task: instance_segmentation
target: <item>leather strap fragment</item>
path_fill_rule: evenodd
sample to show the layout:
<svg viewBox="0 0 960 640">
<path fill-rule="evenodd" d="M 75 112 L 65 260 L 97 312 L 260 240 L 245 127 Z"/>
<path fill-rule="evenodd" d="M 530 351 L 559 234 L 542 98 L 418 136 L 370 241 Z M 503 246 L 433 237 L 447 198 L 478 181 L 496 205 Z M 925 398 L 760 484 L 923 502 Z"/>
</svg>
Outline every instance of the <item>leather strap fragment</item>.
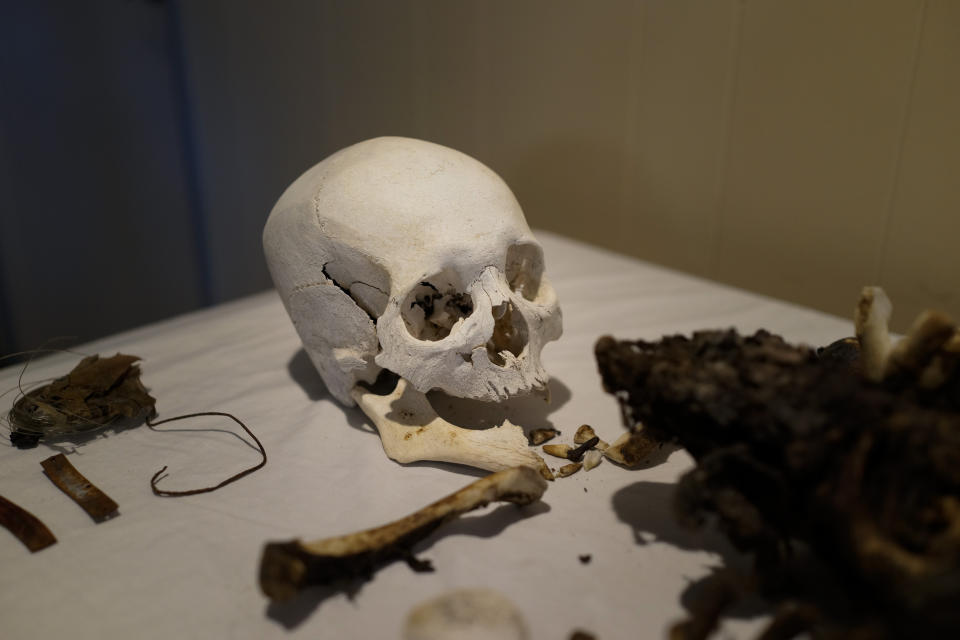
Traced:
<svg viewBox="0 0 960 640">
<path fill-rule="evenodd" d="M 58 454 L 41 462 L 44 472 L 51 481 L 87 512 L 95 522 L 101 522 L 115 515 L 119 505 L 77 471 L 64 454 Z"/>
<path fill-rule="evenodd" d="M 33 553 L 55 544 L 57 540 L 50 530 L 34 515 L 0 495 L 0 524 L 7 529 L 15 536 Z"/>
</svg>

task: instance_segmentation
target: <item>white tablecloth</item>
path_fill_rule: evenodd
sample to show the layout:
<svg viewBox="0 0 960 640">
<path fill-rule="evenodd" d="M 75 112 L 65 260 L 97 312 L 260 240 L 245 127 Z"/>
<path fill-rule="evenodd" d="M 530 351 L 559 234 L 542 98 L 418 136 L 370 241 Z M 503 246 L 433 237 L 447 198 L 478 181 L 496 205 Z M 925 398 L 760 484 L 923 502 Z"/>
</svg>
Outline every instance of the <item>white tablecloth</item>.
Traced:
<svg viewBox="0 0 960 640">
<path fill-rule="evenodd" d="M 184 498 L 159 498 L 150 493 L 149 477 L 163 465 L 170 466 L 163 488 L 180 489 L 213 484 L 258 460 L 255 450 L 222 430 L 239 431 L 229 420 L 209 418 L 107 434 L 79 446 L 61 445 L 76 468 L 120 504 L 120 516 L 98 525 L 44 477 L 39 462 L 58 450 L 45 446 L 22 451 L 0 444 L 0 494 L 33 512 L 48 525 L 60 542 L 33 555 L 7 532 L 0 530 L 0 638 L 27 638 L 398 638 L 411 607 L 452 588 L 484 586 L 499 590 L 522 610 L 534 639 L 565 639 L 578 627 L 603 640 L 663 637 L 668 624 L 684 614 L 680 595 L 732 551 L 718 533 L 682 531 L 672 520 L 670 502 L 672 484 L 691 462 L 681 450 L 648 469 L 629 471 L 609 463 L 551 483 L 542 504 L 521 509 L 511 505 L 491 505 L 439 530 L 416 550 L 435 564 L 435 573 L 417 574 L 400 561 L 380 571 L 353 596 L 314 589 L 286 606 L 270 606 L 257 587 L 258 556 L 265 541 L 325 537 L 387 523 L 466 485 L 480 473 L 451 465 L 427 463 L 400 465 L 388 459 L 363 413 L 334 403 L 306 358 L 276 293 L 268 292 L 84 345 L 77 351 L 113 355 L 116 351 L 142 356 L 143 380 L 157 399 L 160 417 L 207 410 L 229 411 L 244 420 L 262 440 L 270 456 L 267 467 L 217 492 Z M 748 332 L 764 327 L 795 341 L 821 345 L 851 333 L 851 322 L 670 271 L 542 232 L 548 271 L 563 307 L 564 336 L 543 351 L 553 402 L 525 397 L 499 412 L 526 426 L 556 426 L 568 443 L 578 425 L 589 422 L 607 442 L 623 433 L 616 401 L 602 390 L 591 348 L 600 335 L 647 339 L 704 328 L 733 327 Z M 64 374 L 79 358 L 63 353 L 32 363 L 23 376 L 27 382 Z M 726 624 L 726 631 L 738 637 L 759 626 L 758 620 L 740 619 Z M 14 389 L 21 366 L 0 370 L 0 390 Z M 448 402 L 443 411 L 460 416 L 470 405 Z M 0 401 L 4 414 L 16 394 L 8 393 Z"/>
</svg>

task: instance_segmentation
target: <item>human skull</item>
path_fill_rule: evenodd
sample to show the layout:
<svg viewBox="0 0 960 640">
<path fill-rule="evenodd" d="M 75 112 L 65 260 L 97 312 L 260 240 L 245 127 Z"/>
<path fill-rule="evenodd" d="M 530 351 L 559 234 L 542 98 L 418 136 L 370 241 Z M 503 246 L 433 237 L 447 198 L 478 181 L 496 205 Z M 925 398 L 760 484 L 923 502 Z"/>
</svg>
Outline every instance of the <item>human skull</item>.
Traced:
<svg viewBox="0 0 960 640">
<path fill-rule="evenodd" d="M 337 152 L 313 167 L 289 186 L 271 212 L 264 231 L 264 249 L 272 278 L 307 352 L 334 397 L 346 405 L 354 405 L 350 393 L 358 381 L 373 382 L 383 368 L 398 374 L 421 393 L 436 388 L 458 397 L 497 400 L 544 387 L 548 379 L 539 358 L 543 345 L 561 335 L 561 315 L 555 293 L 543 272 L 543 255 L 511 190 L 491 169 L 462 153 L 427 141 L 385 136 L 362 142 Z"/>
</svg>

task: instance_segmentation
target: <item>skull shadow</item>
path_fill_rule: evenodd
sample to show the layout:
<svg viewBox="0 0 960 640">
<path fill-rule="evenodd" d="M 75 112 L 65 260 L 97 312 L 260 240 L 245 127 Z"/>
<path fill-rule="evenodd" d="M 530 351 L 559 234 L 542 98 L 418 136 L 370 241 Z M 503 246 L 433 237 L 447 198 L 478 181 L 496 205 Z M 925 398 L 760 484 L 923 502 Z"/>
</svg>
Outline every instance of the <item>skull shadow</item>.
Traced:
<svg viewBox="0 0 960 640">
<path fill-rule="evenodd" d="M 427 397 L 433 409 L 439 417 L 459 427 L 470 429 L 486 429 L 500 425 L 506 420 L 521 427 L 528 436 L 531 430 L 555 427 L 549 416 L 568 402 L 572 395 L 570 389 L 558 378 L 550 378 L 546 393 L 536 392 L 497 402 L 492 402 L 455 397 L 438 390 L 428 392 Z M 301 348 L 289 359 L 287 367 L 289 375 L 304 391 L 311 401 L 333 400 L 305 350 Z M 350 426 L 361 431 L 375 435 L 377 431 L 359 408 L 343 407 L 345 418 Z M 481 478 L 489 472 L 461 465 L 442 462 L 418 461 L 404 465 L 434 467 Z M 391 382 L 383 377 L 370 389 L 377 393 L 386 394 L 394 390 Z"/>
<path fill-rule="evenodd" d="M 290 376 L 303 390 L 311 401 L 317 401 L 332 398 L 323 381 L 309 357 L 305 349 L 300 347 L 287 363 L 287 369 Z"/>
</svg>

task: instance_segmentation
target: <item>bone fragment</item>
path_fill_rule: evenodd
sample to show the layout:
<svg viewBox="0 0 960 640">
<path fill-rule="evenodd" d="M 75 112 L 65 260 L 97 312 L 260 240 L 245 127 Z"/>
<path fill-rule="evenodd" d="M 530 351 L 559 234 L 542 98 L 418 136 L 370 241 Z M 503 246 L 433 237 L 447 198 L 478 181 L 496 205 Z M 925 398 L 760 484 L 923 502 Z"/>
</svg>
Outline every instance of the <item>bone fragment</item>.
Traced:
<svg viewBox="0 0 960 640">
<path fill-rule="evenodd" d="M 616 440 L 603 452 L 604 456 L 616 463 L 631 468 L 636 468 L 662 444 L 653 438 L 638 424 L 634 431 L 625 433 Z"/>
<path fill-rule="evenodd" d="M 934 310 L 923 311 L 917 318 L 904 338 L 893 344 L 888 331 L 888 322 L 893 307 L 882 289 L 878 287 L 864 287 L 855 312 L 856 333 L 860 344 L 863 372 L 867 378 L 877 382 L 893 376 L 905 374 L 918 380 L 922 388 L 937 389 L 951 373 L 960 358 L 960 334 L 952 319 L 945 313 Z"/>
<path fill-rule="evenodd" d="M 411 547 L 443 524 L 463 514 L 496 501 L 507 501 L 522 505 L 538 500 L 546 489 L 547 483 L 537 471 L 528 467 L 517 467 L 489 475 L 442 499 L 404 518 L 383 526 L 350 534 L 308 542 L 297 540 L 265 544 L 260 563 L 259 580 L 263 593 L 272 600 L 287 600 L 308 586 L 329 584 L 358 577 L 370 577 L 378 569 L 398 559 L 407 559 L 415 570 L 433 570 L 429 563 L 413 560 Z"/>
<path fill-rule="evenodd" d="M 583 464 L 579 462 L 575 462 L 562 466 L 557 472 L 558 477 L 566 477 L 571 475 L 577 472 L 582 468 Z"/>
<path fill-rule="evenodd" d="M 889 319 L 892 311 L 892 304 L 881 287 L 864 287 L 854 313 L 855 331 L 860 344 L 862 365 L 864 374 L 869 380 L 880 381 L 884 376 L 887 363 L 892 347 L 888 326 Z"/>
<path fill-rule="evenodd" d="M 547 428 L 540 429 L 536 429 L 531 431 L 529 435 L 529 443 L 533 446 L 537 446 L 546 442 L 556 437 L 560 433 L 557 429 Z"/>
<path fill-rule="evenodd" d="M 597 435 L 590 425 L 584 424 L 579 427 L 574 437 L 575 444 L 581 445 Z M 608 443 L 598 438 L 598 442 L 595 446 L 602 451 L 606 449 L 609 445 Z"/>
<path fill-rule="evenodd" d="M 919 384 L 921 388 L 931 390 L 940 388 L 949 380 L 960 363 L 960 329 L 956 329 L 950 338 L 942 346 L 940 352 L 933 357 L 929 365 L 925 367 L 919 377 Z"/>
<path fill-rule="evenodd" d="M 525 621 L 516 606 L 500 593 L 486 588 L 455 590 L 421 604 L 411 611 L 407 619 L 402 640 L 526 640 L 531 637 Z"/>
<path fill-rule="evenodd" d="M 603 458 L 603 452 L 598 449 L 593 449 L 585 454 L 583 458 L 583 465 L 585 470 L 588 471 L 599 465 Z"/>
<path fill-rule="evenodd" d="M 956 326 L 947 314 L 934 310 L 926 310 L 918 316 L 907 335 L 894 346 L 889 355 L 884 373 L 885 376 L 903 373 L 919 378 L 925 387 L 932 388 L 939 386 L 935 370 L 942 368 L 944 352 L 956 352 L 957 343 Z"/>
<path fill-rule="evenodd" d="M 552 456 L 567 459 L 569 452 L 573 449 L 568 444 L 549 444 L 543 446 L 543 452 Z"/>
<path fill-rule="evenodd" d="M 393 393 L 380 396 L 357 386 L 350 394 L 356 403 L 373 422 L 379 432 L 384 450 L 389 457 L 400 463 L 406 463 L 425 460 L 462 464 L 490 471 L 498 471 L 518 466 L 524 466 L 537 470 L 549 480 L 552 476 L 542 459 L 530 449 L 522 428 L 506 421 L 501 425 L 486 429 L 465 429 L 452 424 L 439 417 L 424 394 L 418 391 L 401 377 Z"/>
</svg>

